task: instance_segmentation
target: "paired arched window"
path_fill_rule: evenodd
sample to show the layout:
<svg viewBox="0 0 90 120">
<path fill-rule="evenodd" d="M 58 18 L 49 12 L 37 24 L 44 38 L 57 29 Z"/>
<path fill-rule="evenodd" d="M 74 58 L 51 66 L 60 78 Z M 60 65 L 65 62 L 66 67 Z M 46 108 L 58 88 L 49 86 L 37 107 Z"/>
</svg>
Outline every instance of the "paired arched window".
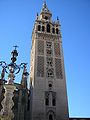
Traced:
<svg viewBox="0 0 90 120">
<path fill-rule="evenodd" d="M 51 70 L 50 68 L 47 72 L 47 77 L 52 78 L 54 75 L 52 68 Z"/>
<path fill-rule="evenodd" d="M 38 25 L 38 31 L 41 31 L 41 29 L 43 33 L 45 30 L 45 26 Z M 55 33 L 56 32 L 56 34 L 59 34 L 59 30 L 60 29 L 56 28 L 56 31 L 55 30 L 54 26 L 52 29 L 52 33 L 55 34 Z M 50 24 L 47 24 L 46 26 L 46 30 L 49 34 L 50 32 Z"/>
<path fill-rule="evenodd" d="M 41 25 L 38 25 L 38 31 L 41 31 Z M 45 27 L 43 25 L 42 27 L 42 31 L 44 32 L 45 31 Z"/>
</svg>

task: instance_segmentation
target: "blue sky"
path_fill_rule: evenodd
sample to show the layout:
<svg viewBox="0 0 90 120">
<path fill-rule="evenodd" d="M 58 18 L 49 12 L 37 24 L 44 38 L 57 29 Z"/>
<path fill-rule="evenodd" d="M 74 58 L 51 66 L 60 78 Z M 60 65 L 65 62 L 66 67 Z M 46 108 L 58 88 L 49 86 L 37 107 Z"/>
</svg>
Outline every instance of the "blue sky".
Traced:
<svg viewBox="0 0 90 120">
<path fill-rule="evenodd" d="M 69 113 L 71 117 L 90 117 L 90 0 L 46 0 L 48 7 L 53 14 L 53 20 L 56 20 L 57 16 L 59 16 L 60 20 L 62 36 L 63 47 L 66 76 L 67 84 L 68 99 L 69 107 Z M 18 48 L 19 54 L 17 64 L 21 63 L 22 62 L 27 62 L 28 64 L 28 70 L 29 72 L 31 41 L 31 36 L 34 23 L 36 17 L 36 13 L 39 12 L 39 14 L 42 7 L 43 1 L 44 0 L 36 0 L 38 1 L 30 0 L 0 0 L 0 61 L 3 60 L 7 62 L 8 63 L 10 63 L 10 53 L 13 49 L 13 45 L 17 45 L 20 47 Z M 20 75 L 17 75 L 15 82 L 16 81 L 17 82 L 21 80 Z"/>
</svg>

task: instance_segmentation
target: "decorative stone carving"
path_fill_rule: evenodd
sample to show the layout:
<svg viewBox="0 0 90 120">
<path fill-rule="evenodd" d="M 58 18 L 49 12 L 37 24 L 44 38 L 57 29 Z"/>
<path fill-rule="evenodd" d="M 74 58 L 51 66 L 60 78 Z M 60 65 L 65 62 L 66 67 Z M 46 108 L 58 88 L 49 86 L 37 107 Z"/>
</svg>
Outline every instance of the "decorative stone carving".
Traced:
<svg viewBox="0 0 90 120">
<path fill-rule="evenodd" d="M 60 44 L 58 43 L 54 43 L 54 46 L 55 56 L 60 56 Z"/>
<path fill-rule="evenodd" d="M 4 93 L 5 98 L 3 99 L 2 103 L 1 103 L 3 108 L 0 113 L 0 120 L 12 120 L 14 117 L 14 115 L 12 111 L 12 107 L 14 106 L 14 103 L 12 99 L 14 95 L 13 93 L 15 89 L 15 86 L 14 85 L 6 84 L 4 87 L 5 91 L 5 95 Z"/>
<path fill-rule="evenodd" d="M 40 54 L 44 54 L 44 41 L 38 40 L 38 53 Z"/>
<path fill-rule="evenodd" d="M 55 57 L 55 64 L 56 74 L 56 78 L 59 79 L 63 79 L 63 67 L 62 64 L 63 66 L 62 61 L 61 59 L 56 59 Z"/>
<path fill-rule="evenodd" d="M 44 77 L 44 57 L 38 56 L 37 61 L 37 76 L 40 77 Z"/>
</svg>

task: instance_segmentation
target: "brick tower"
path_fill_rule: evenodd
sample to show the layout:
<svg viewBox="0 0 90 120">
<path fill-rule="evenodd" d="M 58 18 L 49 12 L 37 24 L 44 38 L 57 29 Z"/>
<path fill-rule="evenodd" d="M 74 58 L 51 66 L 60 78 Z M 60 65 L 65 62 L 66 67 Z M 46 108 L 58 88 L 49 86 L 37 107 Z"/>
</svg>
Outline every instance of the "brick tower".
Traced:
<svg viewBox="0 0 90 120">
<path fill-rule="evenodd" d="M 30 102 L 31 108 L 30 106 L 31 114 L 31 120 L 69 120 L 68 109 L 67 95 L 66 88 L 65 72 L 64 67 L 64 61 L 62 47 L 62 41 L 61 36 L 59 18 L 58 20 L 58 17 L 56 21 L 52 21 L 52 14 L 49 10 L 46 4 L 46 2 L 44 2 L 41 10 L 40 15 L 37 14 L 32 34 L 32 39 L 31 58 L 30 74 L 31 90 L 31 104 Z"/>
</svg>

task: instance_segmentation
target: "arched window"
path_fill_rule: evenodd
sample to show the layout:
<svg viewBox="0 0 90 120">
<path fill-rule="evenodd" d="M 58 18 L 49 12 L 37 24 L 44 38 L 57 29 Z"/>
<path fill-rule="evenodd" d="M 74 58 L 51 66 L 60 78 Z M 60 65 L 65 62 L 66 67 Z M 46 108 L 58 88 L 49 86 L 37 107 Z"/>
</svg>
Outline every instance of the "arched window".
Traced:
<svg viewBox="0 0 90 120">
<path fill-rule="evenodd" d="M 47 32 L 51 33 L 50 32 L 50 26 L 51 25 L 47 24 Z"/>
<path fill-rule="evenodd" d="M 45 17 L 46 21 L 48 18 L 46 15 Z"/>
<path fill-rule="evenodd" d="M 48 106 L 49 106 L 49 92 L 45 92 L 45 105 Z"/>
<path fill-rule="evenodd" d="M 58 28 L 56 28 L 56 34 L 60 33 L 59 32 Z"/>
<path fill-rule="evenodd" d="M 53 120 L 53 115 L 51 113 L 49 116 L 49 120 Z"/>
<path fill-rule="evenodd" d="M 49 98 L 46 98 L 45 101 L 45 105 L 48 106 L 49 106 Z"/>
<path fill-rule="evenodd" d="M 41 31 L 41 27 L 42 26 L 38 25 L 38 31 Z"/>
<path fill-rule="evenodd" d="M 55 28 L 52 28 L 52 33 L 55 34 Z"/>
<path fill-rule="evenodd" d="M 42 31 L 44 32 L 45 31 L 45 27 L 43 25 L 42 27 Z"/>
<path fill-rule="evenodd" d="M 30 109 L 30 98 L 28 98 L 28 100 L 27 111 L 31 110 Z"/>
<path fill-rule="evenodd" d="M 55 118 L 55 114 L 51 109 L 48 113 L 48 120 L 57 120 Z"/>
<path fill-rule="evenodd" d="M 56 99 L 54 97 L 52 100 L 52 105 L 55 106 L 56 106 Z"/>
</svg>

